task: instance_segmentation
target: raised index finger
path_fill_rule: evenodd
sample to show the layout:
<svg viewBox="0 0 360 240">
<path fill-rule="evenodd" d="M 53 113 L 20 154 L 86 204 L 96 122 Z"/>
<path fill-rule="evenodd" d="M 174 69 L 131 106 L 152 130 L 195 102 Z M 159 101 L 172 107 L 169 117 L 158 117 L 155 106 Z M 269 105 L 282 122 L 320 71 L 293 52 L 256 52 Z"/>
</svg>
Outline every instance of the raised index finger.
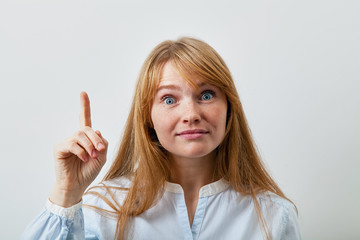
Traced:
<svg viewBox="0 0 360 240">
<path fill-rule="evenodd" d="M 80 126 L 83 127 L 91 127 L 91 120 L 90 105 L 90 101 L 88 96 L 86 92 L 81 92 L 80 97 L 81 108 L 80 109 Z"/>
</svg>

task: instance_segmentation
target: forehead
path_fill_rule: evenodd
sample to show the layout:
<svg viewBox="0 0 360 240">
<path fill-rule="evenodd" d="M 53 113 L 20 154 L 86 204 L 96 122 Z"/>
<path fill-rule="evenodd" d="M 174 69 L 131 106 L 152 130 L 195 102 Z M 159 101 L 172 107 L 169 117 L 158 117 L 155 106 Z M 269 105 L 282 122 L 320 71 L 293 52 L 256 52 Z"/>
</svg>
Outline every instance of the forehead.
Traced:
<svg viewBox="0 0 360 240">
<path fill-rule="evenodd" d="M 158 89 L 164 87 L 162 86 L 171 85 L 180 85 L 185 84 L 190 86 L 191 87 L 196 89 L 204 85 L 208 84 L 195 74 L 185 73 L 181 73 L 179 69 L 173 63 L 169 61 L 170 62 L 165 63 L 162 69 L 158 83 Z"/>
<path fill-rule="evenodd" d="M 165 63 L 162 69 L 160 77 L 160 83 L 163 82 L 170 81 L 183 80 L 181 75 L 176 67 L 172 62 L 169 61 Z"/>
</svg>

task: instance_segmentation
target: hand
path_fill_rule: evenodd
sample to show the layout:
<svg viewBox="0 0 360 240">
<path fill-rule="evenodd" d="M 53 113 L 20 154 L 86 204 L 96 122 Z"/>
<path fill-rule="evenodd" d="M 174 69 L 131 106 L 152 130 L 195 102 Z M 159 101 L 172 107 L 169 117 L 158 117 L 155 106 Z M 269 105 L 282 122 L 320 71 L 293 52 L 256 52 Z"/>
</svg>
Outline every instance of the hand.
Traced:
<svg viewBox="0 0 360 240">
<path fill-rule="evenodd" d="M 108 144 L 107 140 L 102 137 L 100 131 L 95 131 L 91 128 L 90 101 L 85 91 L 80 94 L 81 109 L 80 114 L 80 121 L 81 129 L 73 135 L 56 146 L 54 151 L 55 163 L 56 183 L 50 196 L 50 201 L 58 205 L 65 207 L 69 207 L 79 202 L 85 190 L 92 182 L 96 178 L 106 161 L 106 156 Z"/>
</svg>

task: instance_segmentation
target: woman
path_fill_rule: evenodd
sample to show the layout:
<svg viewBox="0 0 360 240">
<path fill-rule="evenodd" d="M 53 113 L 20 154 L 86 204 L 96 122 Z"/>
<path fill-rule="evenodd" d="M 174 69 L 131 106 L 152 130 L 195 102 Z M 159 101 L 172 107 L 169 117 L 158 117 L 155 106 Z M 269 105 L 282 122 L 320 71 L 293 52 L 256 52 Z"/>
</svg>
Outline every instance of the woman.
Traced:
<svg viewBox="0 0 360 240">
<path fill-rule="evenodd" d="M 91 129 L 90 106 L 87 93 L 81 93 L 81 130 L 55 148 L 56 172 L 56 183 L 45 209 L 25 231 L 22 239 L 209 239 L 300 239 L 295 207 L 285 196 L 266 171 L 255 148 L 237 92 L 229 71 L 223 60 L 214 49 L 202 41 L 191 38 L 182 38 L 176 41 L 166 41 L 160 44 L 152 51 L 142 67 L 137 83 L 135 95 L 117 156 L 101 184 L 84 192 L 100 171 L 106 160 L 107 142 L 98 131 Z"/>
</svg>

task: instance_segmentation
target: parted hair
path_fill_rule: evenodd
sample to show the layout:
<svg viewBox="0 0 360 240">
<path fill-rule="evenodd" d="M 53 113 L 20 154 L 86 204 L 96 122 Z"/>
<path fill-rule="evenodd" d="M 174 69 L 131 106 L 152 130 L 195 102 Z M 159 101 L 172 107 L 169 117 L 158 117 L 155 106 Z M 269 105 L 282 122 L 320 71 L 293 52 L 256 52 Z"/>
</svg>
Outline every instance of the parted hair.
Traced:
<svg viewBox="0 0 360 240">
<path fill-rule="evenodd" d="M 125 199 L 121 204 L 110 201 L 109 196 L 116 202 L 116 198 L 111 194 L 111 189 L 103 185 L 110 194 L 106 197 L 89 189 L 86 194 L 96 194 L 110 205 L 113 211 L 108 213 L 117 218 L 116 239 L 126 239 L 127 229 L 131 218 L 141 214 L 155 204 L 163 194 L 166 182 L 170 177 L 170 165 L 167 151 L 159 144 L 151 119 L 151 108 L 164 64 L 171 61 L 183 77 L 191 86 L 196 87 L 195 80 L 199 80 L 216 86 L 225 93 L 228 104 L 226 129 L 224 139 L 216 149 L 217 158 L 214 175 L 218 179 L 222 178 L 228 181 L 233 189 L 239 193 L 252 196 L 254 202 L 258 220 L 266 239 L 271 239 L 271 232 L 264 219 L 256 195 L 268 191 L 286 199 L 287 198 L 266 170 L 258 153 L 249 128 L 237 90 L 229 70 L 224 61 L 216 51 L 206 43 L 194 38 L 184 37 L 174 41 L 169 40 L 161 43 L 154 48 L 143 64 L 139 75 L 131 108 L 117 154 L 112 165 L 103 180 L 110 180 L 115 178 L 124 177 L 131 179 L 131 187 L 124 189 L 128 192 Z"/>
</svg>

